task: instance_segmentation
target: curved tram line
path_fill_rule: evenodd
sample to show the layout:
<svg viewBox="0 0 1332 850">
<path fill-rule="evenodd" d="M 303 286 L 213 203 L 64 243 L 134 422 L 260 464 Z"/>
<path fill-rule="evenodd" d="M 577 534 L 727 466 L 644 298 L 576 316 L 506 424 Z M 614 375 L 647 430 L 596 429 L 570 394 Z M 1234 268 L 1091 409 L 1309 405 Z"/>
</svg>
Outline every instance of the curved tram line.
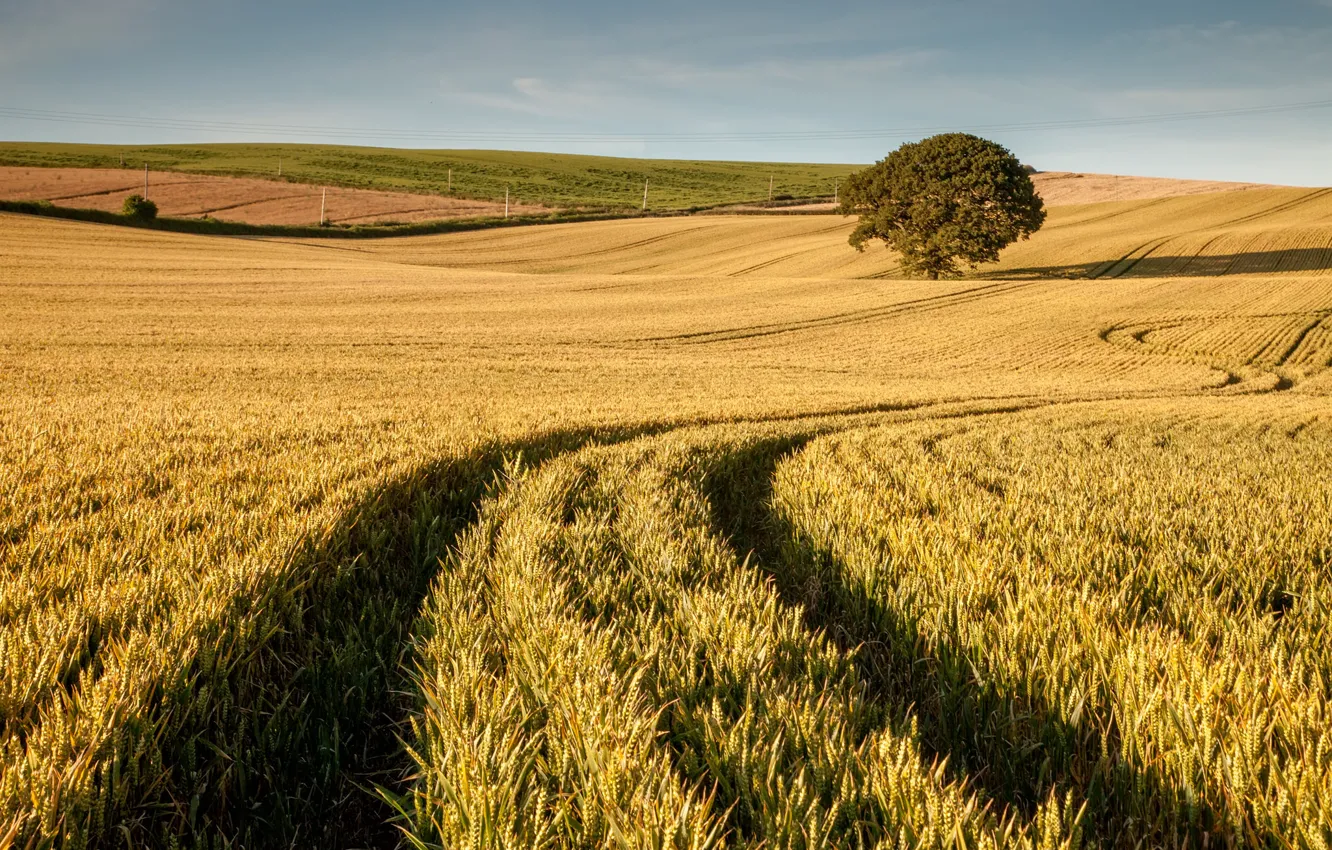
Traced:
<svg viewBox="0 0 1332 850">
<path fill-rule="evenodd" d="M 937 847 L 1185 846 L 1204 841 L 1317 847 L 1328 836 L 1329 752 L 1326 540 L 1332 539 L 1325 431 L 1301 409 L 1296 427 L 1273 430 L 1233 424 L 1272 416 L 1259 399 L 1202 397 L 1029 405 L 1000 402 L 555 434 L 488 448 L 413 474 L 354 510 L 332 531 L 252 583 L 220 589 L 214 618 L 144 633 L 162 646 L 109 657 L 92 644 L 69 697 L 47 696 L 5 716 L 10 729 L 0 800 L 8 846 L 77 845 L 123 834 L 137 843 L 169 843 L 172 834 L 212 834 L 240 847 L 322 840 L 392 847 L 388 816 L 414 846 Z M 1148 326 L 1113 328 L 1102 337 L 1147 345 Z M 113 689 L 134 699 L 104 719 L 93 710 Z M 236 807 L 234 798 L 268 799 L 262 808 Z"/>
<path fill-rule="evenodd" d="M 412 787 L 387 794 L 419 846 L 867 846 L 1073 846 L 1083 838 L 1103 846 L 1194 845 L 1206 840 L 1317 846 L 1329 826 L 1321 805 L 1332 785 L 1327 735 L 1327 567 L 1316 558 L 1332 528 L 1321 447 L 1315 442 L 1208 423 L 1203 420 L 1117 426 L 1112 408 L 871 425 L 866 421 L 685 429 L 511 468 L 435 581 L 419 633 Z M 1251 533 L 1235 530 L 1236 520 L 1276 500 L 1286 503 Z"/>
</svg>

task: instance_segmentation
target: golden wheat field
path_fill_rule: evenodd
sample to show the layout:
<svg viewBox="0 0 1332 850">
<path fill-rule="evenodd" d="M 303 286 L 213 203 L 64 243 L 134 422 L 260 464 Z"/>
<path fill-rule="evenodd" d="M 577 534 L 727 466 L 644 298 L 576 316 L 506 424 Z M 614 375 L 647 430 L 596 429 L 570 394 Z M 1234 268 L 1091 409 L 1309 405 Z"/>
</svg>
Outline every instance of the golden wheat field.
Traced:
<svg viewBox="0 0 1332 850">
<path fill-rule="evenodd" d="M 2 215 L 0 230 L 0 848 L 112 847 L 729 848 L 1328 847 L 1332 840 L 1332 335 L 1332 190 L 1257 190 L 1054 208 L 1044 229 L 993 267 L 941 284 L 898 280 L 891 254 L 847 247 L 851 223 L 831 216 L 703 216 L 547 226 L 349 243 L 201 237 Z"/>
</svg>

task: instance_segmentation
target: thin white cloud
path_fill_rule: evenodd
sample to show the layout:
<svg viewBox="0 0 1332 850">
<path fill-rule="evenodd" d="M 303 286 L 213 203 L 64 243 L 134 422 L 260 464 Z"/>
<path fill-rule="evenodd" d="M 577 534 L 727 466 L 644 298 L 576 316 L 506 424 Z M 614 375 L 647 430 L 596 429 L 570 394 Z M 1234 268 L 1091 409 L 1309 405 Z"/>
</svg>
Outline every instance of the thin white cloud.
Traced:
<svg viewBox="0 0 1332 850">
<path fill-rule="evenodd" d="M 766 103 L 809 96 L 835 89 L 840 92 L 884 88 L 897 74 L 929 64 L 942 54 L 937 51 L 918 50 L 845 57 L 774 58 L 724 63 L 687 62 L 655 56 L 602 56 L 579 63 L 546 62 L 547 74 L 515 76 L 503 88 L 496 88 L 464 66 L 440 80 L 440 94 L 448 100 L 508 113 L 570 121 L 602 118 L 623 125 L 631 119 L 683 122 L 694 129 L 727 129 L 733 121 L 715 121 L 716 115 L 699 104 L 721 97 L 731 102 Z"/>
<path fill-rule="evenodd" d="M 627 77 L 644 82 L 680 88 L 709 88 L 717 86 L 760 85 L 775 83 L 800 83 L 807 84 L 837 82 L 844 86 L 868 79 L 877 81 L 907 69 L 926 65 L 944 54 L 939 50 L 913 50 L 844 57 L 819 57 L 764 59 L 730 64 L 706 64 L 678 62 L 653 58 L 631 60 L 625 72 Z"/>
<path fill-rule="evenodd" d="M 441 93 L 447 98 L 489 109 L 541 117 L 573 120 L 595 118 L 637 104 L 630 94 L 611 85 L 581 81 L 558 83 L 535 77 L 518 77 L 511 81 L 508 89 L 498 91 L 470 90 L 452 78 L 441 79 Z"/>
<path fill-rule="evenodd" d="M 1129 55 L 1150 52 L 1162 64 L 1195 62 L 1207 67 L 1223 67 L 1243 62 L 1257 68 L 1278 71 L 1288 70 L 1293 63 L 1306 64 L 1326 61 L 1331 53 L 1332 26 L 1257 26 L 1229 20 L 1204 24 L 1182 25 L 1122 31 L 1106 38 L 1107 46 L 1122 49 Z M 1321 0 L 1327 5 L 1332 8 L 1332 0 Z"/>
</svg>

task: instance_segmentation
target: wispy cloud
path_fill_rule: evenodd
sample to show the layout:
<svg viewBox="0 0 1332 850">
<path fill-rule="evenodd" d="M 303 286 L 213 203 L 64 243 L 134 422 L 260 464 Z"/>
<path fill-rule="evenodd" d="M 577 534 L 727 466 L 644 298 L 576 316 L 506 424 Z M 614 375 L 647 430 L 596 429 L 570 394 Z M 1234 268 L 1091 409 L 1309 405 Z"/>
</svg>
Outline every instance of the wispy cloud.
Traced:
<svg viewBox="0 0 1332 850">
<path fill-rule="evenodd" d="M 567 121 L 607 119 L 621 124 L 636 118 L 684 123 L 691 127 L 725 128 L 742 114 L 732 109 L 729 120 L 721 120 L 707 104 L 722 101 L 738 104 L 796 103 L 834 90 L 840 93 L 890 88 L 894 78 L 905 71 L 924 68 L 943 54 L 938 51 L 920 50 L 848 56 L 771 58 L 709 63 L 679 60 L 660 55 L 604 56 L 577 64 L 548 63 L 551 74 L 516 76 L 499 88 L 463 69 L 441 78 L 440 93 L 448 99 L 490 110 Z"/>
<path fill-rule="evenodd" d="M 625 71 L 626 77 L 643 83 L 680 88 L 709 88 L 720 85 L 739 86 L 836 83 L 842 86 L 855 86 L 858 81 L 872 80 L 878 82 L 905 69 L 925 66 L 944 55 L 940 50 L 923 49 L 907 51 L 883 52 L 851 56 L 832 56 L 767 58 L 726 64 L 687 63 L 652 57 L 632 60 Z"/>
<path fill-rule="evenodd" d="M 1156 66 L 1177 66 L 1192 63 L 1211 70 L 1230 68 L 1241 62 L 1246 68 L 1278 73 L 1288 73 L 1293 66 L 1324 62 L 1332 55 L 1332 22 L 1316 25 L 1257 25 L 1230 20 L 1222 20 L 1208 23 L 1126 30 L 1107 37 L 1107 44 L 1124 49 L 1128 55 L 1150 53 Z M 1332 0 L 1319 0 L 1331 9 Z"/>
<path fill-rule="evenodd" d="M 554 82 L 538 77 L 519 77 L 512 80 L 507 88 L 500 90 L 469 90 L 450 78 L 441 81 L 441 93 L 448 98 L 489 109 L 541 117 L 574 120 L 600 117 L 616 109 L 635 105 L 631 96 L 618 86 L 587 81 Z"/>
</svg>

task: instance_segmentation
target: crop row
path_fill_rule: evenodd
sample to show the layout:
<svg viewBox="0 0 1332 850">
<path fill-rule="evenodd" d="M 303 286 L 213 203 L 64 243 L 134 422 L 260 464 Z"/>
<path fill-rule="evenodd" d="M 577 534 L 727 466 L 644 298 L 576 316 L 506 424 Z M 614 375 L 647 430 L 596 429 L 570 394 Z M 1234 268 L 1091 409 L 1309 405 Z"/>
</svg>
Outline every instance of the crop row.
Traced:
<svg viewBox="0 0 1332 850">
<path fill-rule="evenodd" d="M 373 489 L 267 572 L 221 569 L 190 584 L 186 576 L 116 570 L 82 589 L 38 569 L 6 584 L 4 760 L 0 767 L 0 846 L 267 846 L 317 839 L 308 829 L 394 820 L 403 840 L 418 848 L 712 848 L 1198 846 L 1326 847 L 1332 840 L 1332 674 L 1329 434 L 1315 422 L 1287 430 L 1231 422 L 1255 405 L 1211 398 L 1186 411 L 1142 404 L 933 419 L 925 412 L 612 434 L 561 434 L 463 453 Z M 77 636 L 42 653 L 40 627 Z M 32 532 L 6 514 L 13 553 Z M 66 509 L 96 518 L 75 489 Z M 138 601 L 115 603 L 114 580 Z"/>
<path fill-rule="evenodd" d="M 1073 789 L 1088 805 L 1088 829 L 1109 846 L 1201 844 L 1211 837 L 1247 846 L 1323 847 L 1332 837 L 1332 650 L 1327 637 L 1332 503 L 1326 474 L 1327 450 L 1316 438 L 1261 437 L 1222 425 L 1078 424 L 1064 430 L 1042 421 L 1022 427 L 882 431 L 819 442 L 777 469 L 772 510 L 783 545 L 782 574 L 804 594 L 816 619 L 865 647 L 865 664 L 878 688 L 916 706 L 929 748 L 946 753 L 995 797 L 1026 808 L 1058 786 Z"/>
<path fill-rule="evenodd" d="M 1061 847 L 1075 842 L 1077 810 L 1064 793 L 1054 790 L 1031 817 L 999 816 L 963 783 L 949 778 L 945 762 L 923 755 L 915 722 L 903 706 L 870 695 L 852 653 L 805 623 L 800 608 L 786 603 L 762 571 L 726 543 L 707 492 L 719 478 L 748 478 L 751 464 L 762 473 L 790 437 L 734 430 L 676 435 L 583 452 L 536 469 L 514 469 L 437 580 L 424 620 L 417 678 L 422 706 L 414 727 L 415 785 L 395 801 L 414 846 L 430 848 L 605 847 L 703 848 L 729 846 L 789 848 L 872 847 Z"/>
</svg>

